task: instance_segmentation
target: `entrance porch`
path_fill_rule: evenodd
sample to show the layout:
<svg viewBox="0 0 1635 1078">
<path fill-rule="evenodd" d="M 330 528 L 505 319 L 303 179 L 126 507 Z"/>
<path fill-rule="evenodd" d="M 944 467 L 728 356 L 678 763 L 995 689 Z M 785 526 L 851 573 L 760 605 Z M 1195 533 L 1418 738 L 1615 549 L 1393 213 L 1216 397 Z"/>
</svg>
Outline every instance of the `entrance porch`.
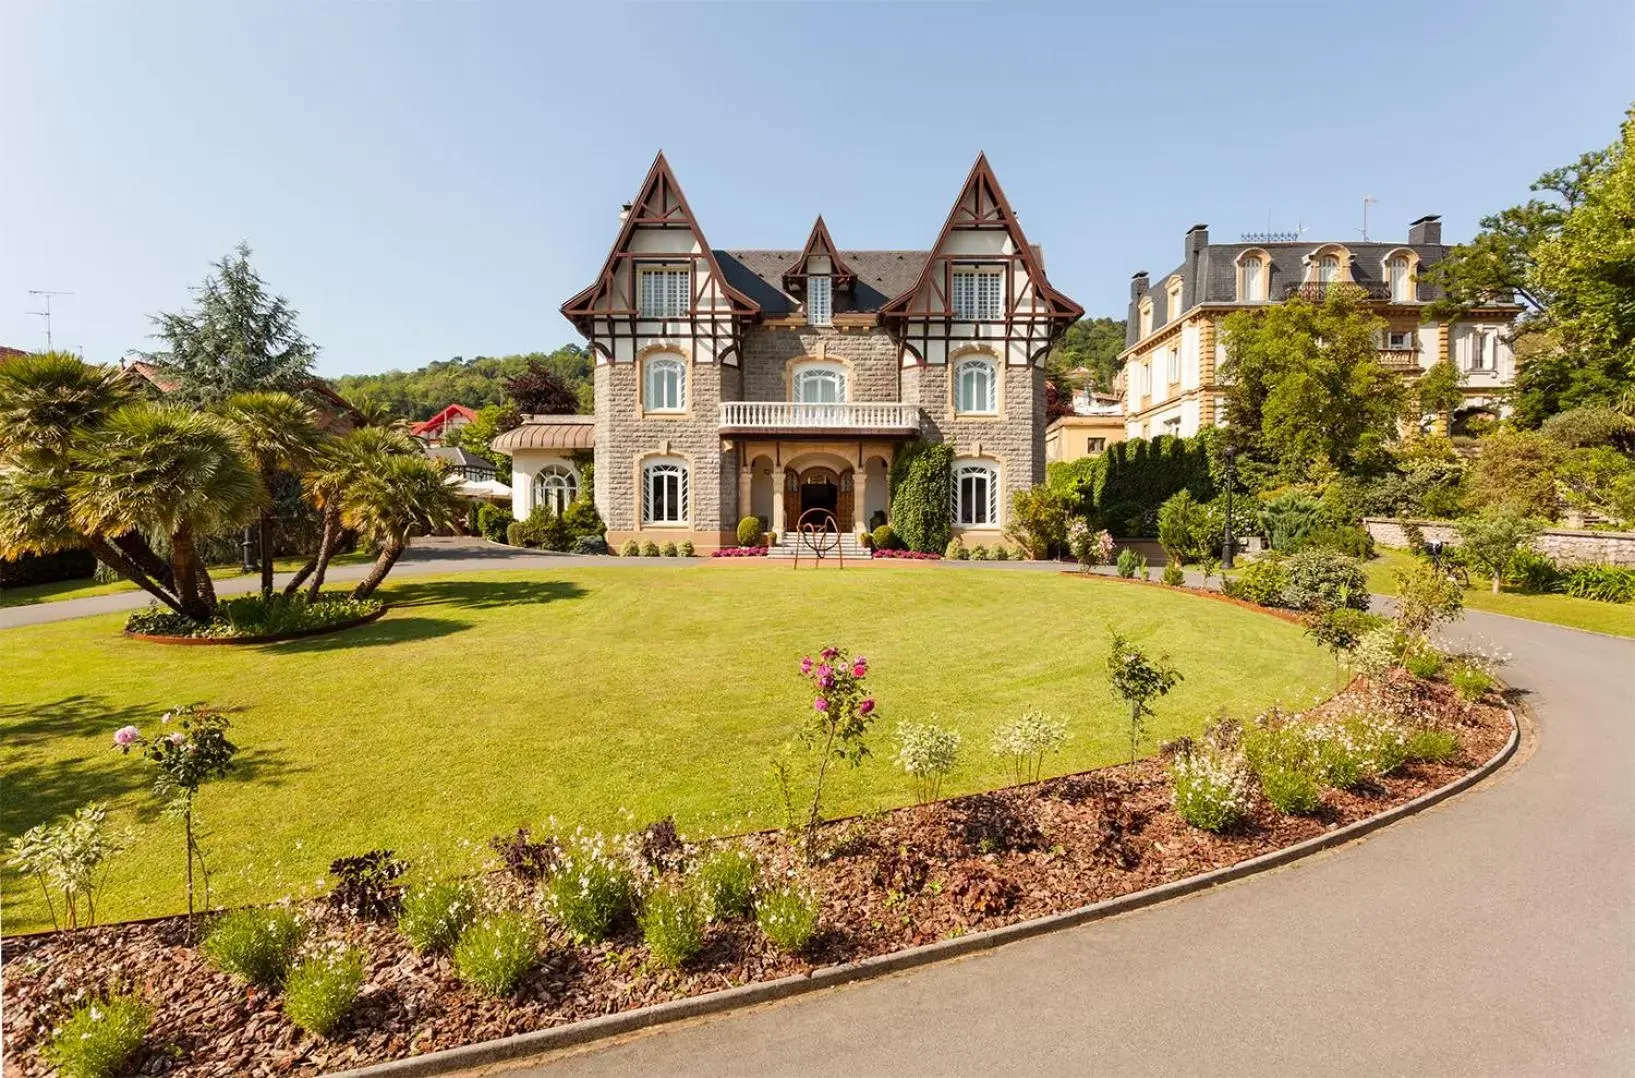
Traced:
<svg viewBox="0 0 1635 1078">
<path fill-rule="evenodd" d="M 840 532 L 855 533 L 871 529 L 870 521 L 884 522 L 890 508 L 889 472 L 901 439 L 870 439 L 844 443 L 785 440 L 746 440 L 741 447 L 738 489 L 740 516 L 756 516 L 767 531 L 792 533 L 804 512 L 818 508 L 832 516 Z"/>
</svg>

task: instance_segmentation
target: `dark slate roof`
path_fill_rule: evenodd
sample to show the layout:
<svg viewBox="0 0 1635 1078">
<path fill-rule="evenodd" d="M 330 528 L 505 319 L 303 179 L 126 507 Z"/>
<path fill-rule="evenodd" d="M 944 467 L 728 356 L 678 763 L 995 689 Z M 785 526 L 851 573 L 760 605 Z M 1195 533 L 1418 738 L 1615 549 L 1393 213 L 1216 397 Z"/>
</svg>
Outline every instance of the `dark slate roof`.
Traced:
<svg viewBox="0 0 1635 1078">
<path fill-rule="evenodd" d="M 835 313 L 874 312 L 915 285 L 930 255 L 927 251 L 881 250 L 838 250 L 838 255 L 857 276 L 850 295 L 837 291 L 833 299 Z M 799 310 L 801 301 L 782 289 L 783 276 L 803 252 L 799 249 L 785 250 L 717 250 L 713 252 L 729 284 L 760 304 L 763 313 L 769 315 L 789 314 Z M 1042 270 L 1043 258 L 1041 247 L 1033 244 L 1033 252 Z"/>
<path fill-rule="evenodd" d="M 495 467 L 492 462 L 473 453 L 462 447 L 446 446 L 428 447 L 425 451 L 428 457 L 449 462 L 450 466 L 492 469 Z"/>
<path fill-rule="evenodd" d="M 1366 286 L 1386 284 L 1382 260 L 1392 251 L 1409 248 L 1419 255 L 1418 300 L 1425 302 L 1441 298 L 1441 289 L 1426 280 L 1425 269 L 1443 258 L 1452 245 L 1345 241 L 1336 240 L 1287 243 L 1209 243 L 1199 253 L 1196 272 L 1185 262 L 1168 272 L 1150 277 L 1147 294 L 1152 298 L 1152 324 L 1155 331 L 1171 321 L 1166 284 L 1173 275 L 1182 277 L 1182 311 L 1202 302 L 1237 303 L 1237 258 L 1248 249 L 1265 250 L 1271 263 L 1267 295 L 1275 300 L 1282 298 L 1285 287 L 1306 280 L 1305 257 L 1332 243 L 1342 246 L 1352 254 L 1351 273 L 1355 283 Z M 1139 300 L 1132 295 L 1127 324 L 1126 347 L 1132 346 L 1139 340 Z"/>
</svg>

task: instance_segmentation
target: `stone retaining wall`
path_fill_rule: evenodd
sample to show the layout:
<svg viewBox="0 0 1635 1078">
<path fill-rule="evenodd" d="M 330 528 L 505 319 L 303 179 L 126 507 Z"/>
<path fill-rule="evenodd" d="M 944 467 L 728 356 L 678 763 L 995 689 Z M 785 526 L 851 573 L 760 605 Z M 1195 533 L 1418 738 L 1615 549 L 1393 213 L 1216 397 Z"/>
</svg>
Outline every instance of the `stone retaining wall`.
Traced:
<svg viewBox="0 0 1635 1078">
<path fill-rule="evenodd" d="M 1532 544 L 1536 550 L 1563 564 L 1601 564 L 1635 568 L 1635 533 L 1565 529 L 1545 529 Z M 1416 519 L 1364 518 L 1363 523 L 1378 545 L 1405 548 L 1409 546 L 1403 525 L 1417 524 L 1426 540 L 1458 545 L 1459 537 L 1456 526 L 1452 522 Z"/>
</svg>

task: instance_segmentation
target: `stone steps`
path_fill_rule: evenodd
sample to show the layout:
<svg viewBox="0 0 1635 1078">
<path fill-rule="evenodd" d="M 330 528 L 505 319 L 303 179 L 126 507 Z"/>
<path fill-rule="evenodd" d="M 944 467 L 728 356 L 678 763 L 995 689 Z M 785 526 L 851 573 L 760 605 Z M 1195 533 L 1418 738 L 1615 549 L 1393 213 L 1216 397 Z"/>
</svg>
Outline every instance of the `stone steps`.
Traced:
<svg viewBox="0 0 1635 1078">
<path fill-rule="evenodd" d="M 871 556 L 869 551 L 864 548 L 856 536 L 848 533 L 842 533 L 840 551 L 846 561 L 856 561 L 868 560 Z M 795 560 L 797 553 L 795 541 L 792 537 L 780 535 L 778 543 L 769 547 L 767 558 L 778 560 Z M 809 549 L 802 548 L 798 552 L 802 562 L 814 557 Z M 834 560 L 836 556 L 834 551 L 830 550 L 827 554 L 825 560 Z"/>
</svg>

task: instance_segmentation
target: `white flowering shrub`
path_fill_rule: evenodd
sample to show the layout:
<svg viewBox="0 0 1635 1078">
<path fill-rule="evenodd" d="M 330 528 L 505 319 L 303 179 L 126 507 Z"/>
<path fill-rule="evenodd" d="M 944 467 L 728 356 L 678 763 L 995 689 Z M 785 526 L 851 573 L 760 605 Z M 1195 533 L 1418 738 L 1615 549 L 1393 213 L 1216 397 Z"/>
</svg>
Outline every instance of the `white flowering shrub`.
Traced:
<svg viewBox="0 0 1635 1078">
<path fill-rule="evenodd" d="M 1059 752 L 1069 739 L 1066 721 L 1037 711 L 1029 711 L 1014 721 L 1004 724 L 995 731 L 990 747 L 994 754 L 1007 760 L 1017 783 L 1038 781 L 1041 776 L 1044 757 Z"/>
<path fill-rule="evenodd" d="M 1402 649 L 1398 630 L 1394 625 L 1388 624 L 1364 632 L 1352 652 L 1351 661 L 1357 672 L 1371 681 L 1377 681 L 1398 664 Z"/>
<path fill-rule="evenodd" d="M 758 874 L 758 866 L 754 855 L 743 849 L 720 849 L 699 863 L 693 877 L 693 883 L 704 905 L 704 911 L 710 920 L 722 920 L 749 917 L 754 911 L 754 895 Z"/>
<path fill-rule="evenodd" d="M 287 1017 L 298 1026 L 320 1037 L 328 1037 L 353 1009 L 365 979 L 365 965 L 362 951 L 358 947 L 344 944 L 327 946 L 304 958 L 289 972 L 284 989 L 284 1009 Z"/>
<path fill-rule="evenodd" d="M 1360 715 L 1340 721 L 1313 726 L 1311 735 L 1317 739 L 1324 780 L 1337 789 L 1351 789 L 1366 781 L 1387 775 L 1399 768 L 1408 758 L 1409 734 L 1401 725 L 1392 720 L 1378 716 Z"/>
<path fill-rule="evenodd" d="M 283 907 L 241 909 L 221 916 L 204 941 L 200 949 L 208 961 L 223 971 L 264 988 L 275 988 L 284 980 L 306 932 L 306 924 L 298 913 Z"/>
<path fill-rule="evenodd" d="M 403 896 L 398 921 L 399 930 L 418 952 L 447 951 L 478 912 L 476 889 L 465 881 L 438 881 L 409 891 Z"/>
<path fill-rule="evenodd" d="M 797 954 L 806 948 L 816 936 L 819 923 L 819 901 L 813 893 L 791 883 L 763 894 L 757 900 L 756 912 L 757 922 L 762 932 L 781 950 L 789 954 Z"/>
<path fill-rule="evenodd" d="M 546 904 L 553 916 L 578 942 L 595 942 L 605 939 L 621 919 L 632 913 L 636 896 L 636 877 L 628 844 L 601 834 L 579 830 L 563 842 L 558 865 L 545 883 Z"/>
<path fill-rule="evenodd" d="M 699 897 L 693 891 L 672 887 L 659 887 L 647 896 L 638 919 L 645 941 L 655 961 L 668 968 L 681 968 L 702 949 L 706 915 Z"/>
<path fill-rule="evenodd" d="M 153 1018 L 153 1009 L 134 992 L 92 1000 L 76 1007 L 58 1029 L 42 1055 L 65 1078 L 107 1078 L 122 1073 L 139 1048 Z"/>
<path fill-rule="evenodd" d="M 538 960 L 540 935 L 538 926 L 532 918 L 517 912 L 504 912 L 490 915 L 470 925 L 460 936 L 453 953 L 454 966 L 460 978 L 481 991 L 498 998 L 509 995 Z"/>
<path fill-rule="evenodd" d="M 1211 832 L 1220 832 L 1233 826 L 1247 817 L 1252 808 L 1254 779 L 1246 761 L 1240 756 L 1209 749 L 1195 749 L 1178 756 L 1172 764 L 1170 774 L 1173 790 L 1173 805 L 1177 813 L 1190 824 Z"/>
<path fill-rule="evenodd" d="M 924 803 L 937 799 L 941 782 L 957 766 L 962 739 L 958 731 L 938 726 L 933 722 L 924 724 L 901 723 L 897 731 L 898 750 L 895 759 L 897 766 L 913 780 L 917 801 Z"/>
</svg>

